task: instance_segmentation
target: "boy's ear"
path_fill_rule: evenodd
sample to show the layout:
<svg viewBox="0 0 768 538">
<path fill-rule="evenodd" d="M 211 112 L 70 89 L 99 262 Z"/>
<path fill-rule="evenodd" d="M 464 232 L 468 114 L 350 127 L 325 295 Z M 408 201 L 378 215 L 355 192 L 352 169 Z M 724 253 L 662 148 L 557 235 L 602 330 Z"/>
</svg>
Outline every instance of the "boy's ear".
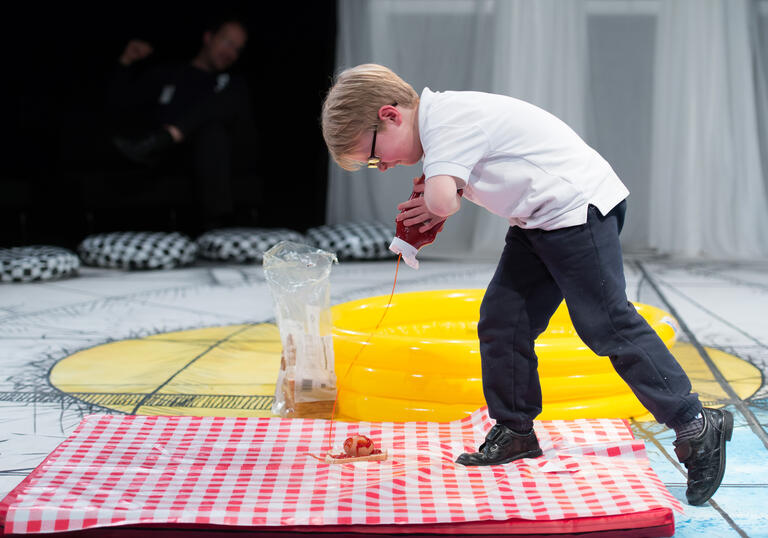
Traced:
<svg viewBox="0 0 768 538">
<path fill-rule="evenodd" d="M 388 122 L 392 123 L 396 126 L 399 126 L 402 121 L 402 113 L 398 110 L 396 106 L 390 105 L 384 105 L 379 109 L 378 114 L 379 119 L 386 123 Z"/>
</svg>

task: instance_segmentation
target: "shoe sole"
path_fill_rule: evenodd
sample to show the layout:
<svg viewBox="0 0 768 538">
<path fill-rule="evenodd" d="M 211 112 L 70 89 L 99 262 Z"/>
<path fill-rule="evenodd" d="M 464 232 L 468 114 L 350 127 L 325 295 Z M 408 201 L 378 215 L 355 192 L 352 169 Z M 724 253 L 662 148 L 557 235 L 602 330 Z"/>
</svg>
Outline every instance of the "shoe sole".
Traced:
<svg viewBox="0 0 768 538">
<path fill-rule="evenodd" d="M 506 459 L 494 462 L 485 463 L 481 463 L 474 465 L 460 464 L 468 467 L 481 466 L 503 465 L 504 464 L 521 459 L 538 457 L 543 455 L 542 449 L 538 449 L 533 451 L 529 451 Z M 455 463 L 459 463 L 458 461 Z"/>
<path fill-rule="evenodd" d="M 704 500 L 694 503 L 689 500 L 690 505 L 698 506 L 707 502 L 714 494 L 720 485 L 725 472 L 726 462 L 726 454 L 725 443 L 731 441 L 733 430 L 733 417 L 732 413 L 726 410 L 722 410 L 723 415 L 722 426 L 722 430 L 723 434 L 720 439 L 720 461 L 721 463 L 719 472 L 711 488 L 706 493 L 704 496 Z"/>
<path fill-rule="evenodd" d="M 531 458 L 535 458 L 544 455 L 540 448 L 536 450 L 527 452 L 517 456 L 510 458 L 506 459 L 498 464 L 503 464 L 507 463 L 521 459 Z"/>
</svg>

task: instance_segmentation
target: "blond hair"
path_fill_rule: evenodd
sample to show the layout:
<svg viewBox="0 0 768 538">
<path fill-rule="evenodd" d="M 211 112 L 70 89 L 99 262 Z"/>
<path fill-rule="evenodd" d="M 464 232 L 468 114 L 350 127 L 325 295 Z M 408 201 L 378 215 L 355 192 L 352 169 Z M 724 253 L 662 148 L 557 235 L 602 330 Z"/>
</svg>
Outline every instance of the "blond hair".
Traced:
<svg viewBox="0 0 768 538">
<path fill-rule="evenodd" d="M 344 70 L 338 75 L 323 104 L 322 113 L 322 126 L 323 136 L 332 157 L 345 170 L 356 170 L 360 168 L 360 163 L 350 158 L 349 154 L 354 152 L 363 133 L 379 127 L 381 123 L 378 117 L 378 111 L 382 106 L 396 104 L 409 108 L 415 107 L 420 97 L 412 87 L 387 67 L 376 64 L 363 64 Z"/>
</svg>

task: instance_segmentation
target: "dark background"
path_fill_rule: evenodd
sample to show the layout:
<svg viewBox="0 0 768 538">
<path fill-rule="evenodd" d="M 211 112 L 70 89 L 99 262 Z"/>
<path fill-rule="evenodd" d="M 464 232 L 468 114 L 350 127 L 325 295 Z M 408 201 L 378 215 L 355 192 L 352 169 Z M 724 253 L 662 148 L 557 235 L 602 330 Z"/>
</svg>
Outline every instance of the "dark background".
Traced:
<svg viewBox="0 0 768 538">
<path fill-rule="evenodd" d="M 152 170 L 127 162 L 113 148 L 103 121 L 104 86 L 128 39 L 144 38 L 156 49 L 149 61 L 190 59 L 198 52 L 206 22 L 224 14 L 235 14 L 248 25 L 249 39 L 244 52 L 232 70 L 248 78 L 258 142 L 236 148 L 236 203 L 244 225 L 286 227 L 301 231 L 324 222 L 328 158 L 319 127 L 320 106 L 335 68 L 336 0 L 320 0 L 309 2 L 217 2 L 201 6 L 194 3 L 165 2 L 28 4 L 3 9 L 0 51 L 4 73 L 0 101 L 3 117 L 0 144 L 0 247 L 42 243 L 73 247 L 89 233 L 117 230 L 174 230 L 196 234 L 196 214 L 189 198 L 189 180 L 181 170 Z"/>
</svg>

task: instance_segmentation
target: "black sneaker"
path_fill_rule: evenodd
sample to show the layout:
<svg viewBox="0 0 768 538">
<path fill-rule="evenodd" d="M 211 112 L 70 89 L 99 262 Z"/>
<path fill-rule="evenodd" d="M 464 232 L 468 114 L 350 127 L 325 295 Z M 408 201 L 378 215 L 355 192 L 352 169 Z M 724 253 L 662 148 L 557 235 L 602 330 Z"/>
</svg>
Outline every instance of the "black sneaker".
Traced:
<svg viewBox="0 0 768 538">
<path fill-rule="evenodd" d="M 704 425 L 701 432 L 695 437 L 687 440 L 674 442 L 675 452 L 680 462 L 684 464 L 688 471 L 686 496 L 690 505 L 702 505 L 713 496 L 721 483 L 724 474 L 726 463 L 726 454 L 725 443 L 731 439 L 733 428 L 733 416 L 729 411 L 715 409 L 703 408 L 702 413 L 704 420 Z"/>
<path fill-rule="evenodd" d="M 485 441 L 475 453 L 462 453 L 455 462 L 467 466 L 477 466 L 498 465 L 524 458 L 533 458 L 543 455 L 533 428 L 528 434 L 519 434 L 501 424 L 495 424 L 486 436 Z"/>
</svg>

